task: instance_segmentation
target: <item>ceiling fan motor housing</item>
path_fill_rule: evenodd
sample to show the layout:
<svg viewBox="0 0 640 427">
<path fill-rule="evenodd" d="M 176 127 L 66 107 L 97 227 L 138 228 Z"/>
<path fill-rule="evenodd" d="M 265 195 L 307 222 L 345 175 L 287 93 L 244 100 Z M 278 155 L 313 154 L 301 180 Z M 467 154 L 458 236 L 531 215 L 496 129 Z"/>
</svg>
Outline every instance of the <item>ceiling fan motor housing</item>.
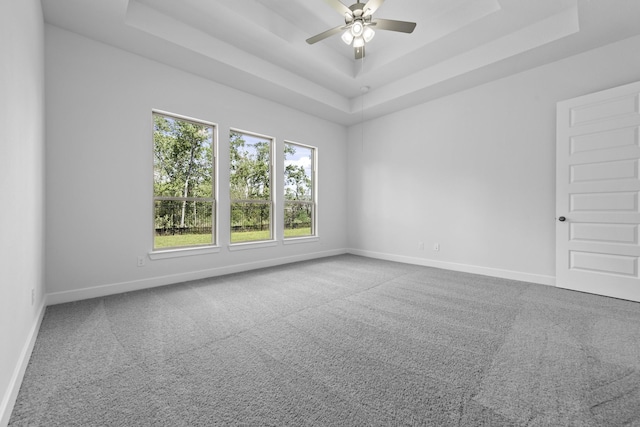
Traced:
<svg viewBox="0 0 640 427">
<path fill-rule="evenodd" d="M 348 25 L 352 24 L 357 21 L 359 21 L 363 24 L 369 24 L 372 18 L 372 14 L 364 15 L 364 4 L 360 3 L 356 3 L 349 6 L 351 14 L 345 12 L 345 24 Z"/>
</svg>

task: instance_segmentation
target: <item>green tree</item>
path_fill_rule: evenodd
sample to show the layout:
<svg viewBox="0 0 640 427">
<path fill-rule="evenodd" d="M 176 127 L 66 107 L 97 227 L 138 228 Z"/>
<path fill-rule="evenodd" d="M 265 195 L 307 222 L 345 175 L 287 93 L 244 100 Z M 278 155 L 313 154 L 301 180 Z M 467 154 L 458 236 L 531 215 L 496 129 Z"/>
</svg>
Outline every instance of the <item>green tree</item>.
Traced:
<svg viewBox="0 0 640 427">
<path fill-rule="evenodd" d="M 285 196 L 285 222 L 291 229 L 302 224 L 308 224 L 311 222 L 312 198 L 312 179 L 303 166 L 292 164 L 286 164 L 284 172 Z M 296 146 L 289 144 L 285 144 L 285 162 L 288 155 L 294 155 L 296 152 Z M 299 202 L 310 202 L 308 203 L 297 203 Z"/>
<path fill-rule="evenodd" d="M 306 172 L 303 166 L 299 165 L 289 164 L 285 166 L 284 176 L 285 180 L 285 200 L 298 200 L 311 201 L 311 177 Z M 295 147 L 290 144 L 285 144 L 285 160 L 287 159 L 287 155 L 292 155 L 296 153 Z"/>
<path fill-rule="evenodd" d="M 241 133 L 232 131 L 230 135 L 230 191 L 232 202 L 232 210 L 231 215 L 232 225 L 246 227 L 264 229 L 265 223 L 269 225 L 271 205 L 271 141 L 253 137 L 249 138 Z"/>
<path fill-rule="evenodd" d="M 165 116 L 154 114 L 154 195 L 158 197 L 182 197 L 181 204 L 179 226 L 185 228 L 187 215 L 187 198 L 212 198 L 212 161 L 213 139 L 211 127 Z M 164 212 L 160 212 L 156 217 L 156 221 L 162 221 L 166 224 L 169 213 L 165 211 L 174 203 L 168 203 Z M 191 215 L 195 218 L 197 214 L 197 202 L 193 201 L 191 205 Z M 171 226 L 177 225 L 172 222 Z"/>
</svg>

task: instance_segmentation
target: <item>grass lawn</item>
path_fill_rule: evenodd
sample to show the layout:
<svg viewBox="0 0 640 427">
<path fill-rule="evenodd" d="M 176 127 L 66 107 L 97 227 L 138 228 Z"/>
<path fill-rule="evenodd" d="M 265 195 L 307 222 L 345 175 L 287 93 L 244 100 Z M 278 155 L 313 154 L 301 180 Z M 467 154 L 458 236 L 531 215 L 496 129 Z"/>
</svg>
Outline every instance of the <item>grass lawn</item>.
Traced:
<svg viewBox="0 0 640 427">
<path fill-rule="evenodd" d="M 201 245 L 211 245 L 211 234 L 184 234 L 180 235 L 155 235 L 155 248 L 164 248 L 177 247 Z"/>
<path fill-rule="evenodd" d="M 261 240 L 270 240 L 270 230 L 265 230 L 263 231 L 236 232 L 231 232 L 231 242 L 236 243 Z"/>
<path fill-rule="evenodd" d="M 161 248 L 184 247 L 188 246 L 211 245 L 211 235 L 207 234 L 184 234 L 180 235 L 159 235 L 155 236 L 155 249 Z M 265 240 L 269 240 L 269 230 L 263 231 L 237 232 L 231 233 L 231 242 L 236 243 Z M 307 228 L 285 229 L 284 232 L 285 238 L 300 237 L 311 236 L 311 227 L 305 227 Z"/>
<path fill-rule="evenodd" d="M 297 237 L 302 237 L 311 236 L 311 227 L 303 227 L 305 228 L 285 229 L 284 232 L 284 237 L 286 238 Z"/>
</svg>

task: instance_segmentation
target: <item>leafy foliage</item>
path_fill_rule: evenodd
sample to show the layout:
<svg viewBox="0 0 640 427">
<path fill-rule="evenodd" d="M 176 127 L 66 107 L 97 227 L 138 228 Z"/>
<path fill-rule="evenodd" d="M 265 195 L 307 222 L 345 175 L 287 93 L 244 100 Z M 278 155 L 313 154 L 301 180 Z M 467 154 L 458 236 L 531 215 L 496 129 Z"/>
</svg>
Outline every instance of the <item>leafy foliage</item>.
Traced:
<svg viewBox="0 0 640 427">
<path fill-rule="evenodd" d="M 284 172 L 285 198 L 285 237 L 295 237 L 304 235 L 312 235 L 313 209 L 314 209 L 312 189 L 312 178 L 309 170 L 308 172 L 303 165 L 287 162 L 288 156 L 292 156 L 296 154 L 296 150 L 300 149 L 308 151 L 307 157 L 312 161 L 312 149 L 308 149 L 291 144 L 285 144 L 285 168 Z M 308 234 L 303 234 L 303 232 L 291 232 L 297 229 L 308 231 Z"/>
<path fill-rule="evenodd" d="M 154 184 L 156 237 L 154 247 L 161 247 L 166 243 L 157 237 L 186 232 L 200 234 L 209 234 L 209 243 L 211 239 L 213 216 L 213 128 L 209 126 L 154 113 Z M 181 246 L 180 240 L 176 240 L 177 246 Z"/>
<path fill-rule="evenodd" d="M 213 205 L 213 129 L 209 126 L 154 113 L 154 182 L 156 239 L 155 247 L 188 246 L 212 243 Z M 230 152 L 231 242 L 271 239 L 272 199 L 272 140 L 232 131 L 229 136 Z M 314 150 L 292 144 L 285 144 L 284 194 L 285 198 L 285 237 L 311 235 L 314 210 L 313 183 L 310 171 L 300 164 L 293 161 L 287 161 L 287 156 L 294 156 L 297 149 L 309 150 L 308 158 L 312 158 Z"/>
<path fill-rule="evenodd" d="M 154 115 L 154 196 L 208 198 L 212 197 L 212 137 L 212 127 L 198 124 L 165 116 Z"/>
<path fill-rule="evenodd" d="M 230 131 L 230 178 L 231 208 L 232 242 L 236 242 L 240 232 L 255 231 L 267 231 L 267 233 L 259 233 L 255 235 L 257 240 L 266 240 L 271 238 L 271 211 L 272 207 L 271 198 L 271 140 Z"/>
</svg>

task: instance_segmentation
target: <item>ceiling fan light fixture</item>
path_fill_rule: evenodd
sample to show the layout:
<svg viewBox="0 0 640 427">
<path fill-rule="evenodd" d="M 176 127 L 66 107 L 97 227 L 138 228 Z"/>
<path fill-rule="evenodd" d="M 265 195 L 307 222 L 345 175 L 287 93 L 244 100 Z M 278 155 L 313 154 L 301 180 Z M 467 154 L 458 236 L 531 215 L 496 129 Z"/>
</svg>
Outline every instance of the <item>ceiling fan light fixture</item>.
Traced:
<svg viewBox="0 0 640 427">
<path fill-rule="evenodd" d="M 369 26 L 366 26 L 363 31 L 363 37 L 364 41 L 368 43 L 369 42 L 372 40 L 375 35 L 375 31 Z"/>
<path fill-rule="evenodd" d="M 348 45 L 350 45 L 354 38 L 350 30 L 346 30 L 341 37 L 343 42 Z"/>
<path fill-rule="evenodd" d="M 362 35 L 364 31 L 364 26 L 362 22 L 358 20 L 353 23 L 351 27 L 351 32 L 353 36 L 357 38 L 358 37 L 362 36 Z"/>
<path fill-rule="evenodd" d="M 353 46 L 356 48 L 363 47 L 365 43 L 365 40 L 362 38 L 364 37 L 355 37 L 353 42 Z"/>
</svg>

